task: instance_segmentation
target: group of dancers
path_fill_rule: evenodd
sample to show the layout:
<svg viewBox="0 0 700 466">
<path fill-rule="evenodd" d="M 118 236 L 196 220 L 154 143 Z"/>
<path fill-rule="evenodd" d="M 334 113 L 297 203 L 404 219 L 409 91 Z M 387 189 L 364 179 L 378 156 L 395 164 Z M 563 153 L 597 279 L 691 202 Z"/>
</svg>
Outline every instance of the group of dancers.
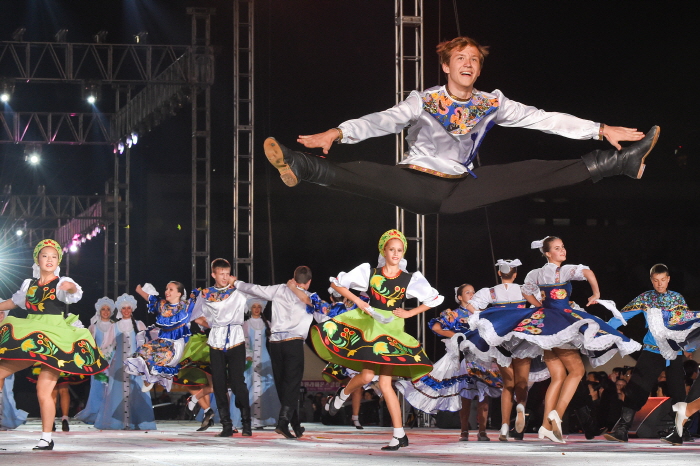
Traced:
<svg viewBox="0 0 700 466">
<path fill-rule="evenodd" d="M 309 291 L 312 270 L 300 265 L 289 282 L 269 287 L 245 283 L 232 276 L 230 264 L 221 258 L 212 263 L 213 286 L 187 294 L 181 282 L 169 281 L 161 298 L 151 284 L 137 287 L 137 293 L 148 302 L 148 312 L 155 315 L 156 325 L 148 330 L 129 317 L 137 305 L 129 294 L 100 304 L 89 333 L 64 307 L 79 300 L 83 291 L 72 279 L 58 276 L 62 247 L 53 240 L 43 240 L 34 249 L 34 278 L 26 280 L 13 298 L 0 303 L 0 310 L 27 309 L 27 317 L 10 315 L 0 324 L 0 381 L 37 362 L 43 367 L 36 384 L 42 417 L 42 435 L 36 450 L 50 450 L 55 446 L 50 433 L 56 409 L 51 394 L 61 372 L 92 377 L 109 369 L 110 373 L 101 406 L 108 406 L 105 425 L 113 425 L 108 412 L 147 401 L 137 393 L 157 383 L 169 389 L 174 382 L 192 386 L 190 406 L 199 403 L 204 412 L 202 430 L 216 417 L 206 394 L 213 391 L 224 438 L 235 434 L 231 412 L 239 414 L 243 436 L 251 436 L 252 416 L 262 419 L 264 407 L 251 402 L 245 379 L 246 360 L 264 352 L 264 339 L 255 336 L 255 350 L 246 352 L 246 333 L 260 330 L 269 335 L 269 360 L 279 403 L 274 431 L 289 439 L 304 435 L 297 408 L 304 363 L 303 344 L 310 331 L 314 350 L 332 366 L 347 368 L 347 382 L 325 406 L 332 415 L 356 392 L 373 381 L 384 397 L 393 425 L 392 439 L 381 449 L 393 451 L 409 445 L 393 383 L 395 377 L 409 379 L 397 385 L 412 405 L 427 412 L 445 409 L 462 410 L 462 439 L 467 440 L 466 415 L 470 400 L 501 392 L 503 418 L 499 438 L 507 441 L 511 404 L 516 403 L 515 432 L 524 431 L 528 381 L 551 377 L 539 437 L 564 443 L 560 421 L 584 373 L 583 356 L 595 367 L 618 353 L 625 355 L 642 348 L 614 328 L 632 313 L 644 312 L 650 331 L 628 389 L 637 394 L 626 398 L 621 418 L 608 438 L 624 442 L 634 413 L 645 403 L 648 382 L 696 338 L 700 315 L 687 310 L 683 301 L 659 284 L 669 271 L 654 267 L 651 274 L 655 289 L 618 312 L 613 303 L 602 300 L 594 273 L 584 265 L 564 265 L 566 253 L 562 239 L 552 236 L 534 243 L 548 263 L 528 273 L 523 286 L 514 284 L 518 261 L 498 261 L 502 284 L 478 292 L 467 283 L 456 288 L 457 309 L 445 311 L 429 325 L 446 339 L 447 355 L 434 366 L 417 340 L 404 331 L 405 320 L 440 305 L 444 299 L 419 272 L 408 273 L 404 256 L 408 245 L 403 233 L 391 229 L 380 237 L 378 265 L 365 264 L 331 278 L 331 289 L 350 304 L 334 308 Z M 271 137 L 264 141 L 265 155 L 289 187 L 305 181 L 386 202 L 420 214 L 464 212 L 487 204 L 553 188 L 621 174 L 639 180 L 660 132 L 656 126 L 646 133 L 545 111 L 507 99 L 500 90 L 485 92 L 473 88 L 489 50 L 469 37 L 458 37 L 436 47 L 448 84 L 411 93 L 405 100 L 390 109 L 345 122 L 322 133 L 297 138 L 306 148 L 321 148 L 327 154 L 333 143 L 355 144 L 368 138 L 408 130 L 406 158 L 394 167 L 365 161 L 340 164 L 289 149 Z M 608 140 L 616 150 L 594 150 L 578 160 L 528 160 L 505 165 L 475 166 L 476 155 L 486 133 L 494 125 L 531 128 L 576 139 Z M 588 280 L 592 293 L 585 305 L 605 304 L 619 320 L 608 323 L 578 307 L 570 300 L 572 280 Z M 271 301 L 272 321 L 244 329 L 246 304 L 252 299 Z M 677 444 L 682 436 L 682 422 L 696 411 L 700 402 L 690 398 L 673 406 L 677 414 L 676 436 L 666 440 Z M 115 329 L 103 319 L 102 307 L 119 308 L 121 316 Z M 121 426 L 135 428 L 153 421 L 135 415 L 118 418 Z M 485 437 L 485 413 L 480 405 L 479 438 Z M 421 304 L 411 310 L 403 307 L 406 298 L 417 298 Z M 208 330 L 208 335 L 192 333 L 193 323 Z M 621 141 L 634 142 L 623 149 Z"/>
</svg>

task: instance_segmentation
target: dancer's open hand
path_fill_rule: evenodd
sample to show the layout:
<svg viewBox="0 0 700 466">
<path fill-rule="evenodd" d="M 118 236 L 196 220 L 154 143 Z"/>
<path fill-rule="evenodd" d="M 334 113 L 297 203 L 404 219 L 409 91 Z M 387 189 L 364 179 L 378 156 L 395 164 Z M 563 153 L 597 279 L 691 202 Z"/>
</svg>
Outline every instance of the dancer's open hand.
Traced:
<svg viewBox="0 0 700 466">
<path fill-rule="evenodd" d="M 339 138 L 339 132 L 335 129 L 330 129 L 324 132 L 312 135 L 300 135 L 296 141 L 308 148 L 322 148 L 324 154 L 327 154 L 334 141 Z"/>
<path fill-rule="evenodd" d="M 618 127 L 605 125 L 603 131 L 603 135 L 606 140 L 618 150 L 621 150 L 620 141 L 640 141 L 645 135 L 644 133 L 639 131 L 635 128 Z"/>
<path fill-rule="evenodd" d="M 57 288 L 61 290 L 67 291 L 70 295 L 78 291 L 74 283 L 67 280 L 61 283 Z"/>
<path fill-rule="evenodd" d="M 392 311 L 392 312 L 395 316 L 401 318 L 405 319 L 410 317 L 413 315 L 409 312 L 402 308 L 397 308 Z"/>
<path fill-rule="evenodd" d="M 587 307 L 593 304 L 596 304 L 599 298 L 600 298 L 600 294 L 593 294 L 590 298 L 589 296 L 588 303 L 586 304 L 586 308 Z"/>
</svg>

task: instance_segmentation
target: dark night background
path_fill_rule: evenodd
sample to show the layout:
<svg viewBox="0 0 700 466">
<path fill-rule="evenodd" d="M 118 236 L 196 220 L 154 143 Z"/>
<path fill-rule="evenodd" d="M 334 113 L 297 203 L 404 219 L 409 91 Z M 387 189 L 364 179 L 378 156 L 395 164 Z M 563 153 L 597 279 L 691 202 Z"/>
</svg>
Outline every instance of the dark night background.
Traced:
<svg viewBox="0 0 700 466">
<path fill-rule="evenodd" d="M 700 164 L 698 157 L 697 29 L 694 2 L 630 2 L 590 1 L 548 2 L 457 1 L 460 31 L 492 47 L 476 87 L 486 91 L 501 89 L 509 98 L 544 109 L 647 131 L 654 123 L 662 126 L 661 136 L 641 182 L 619 177 L 505 202 L 460 215 L 427 216 L 427 278 L 446 297 L 445 304 L 426 317 L 454 304 L 452 288 L 468 281 L 478 288 L 495 284 L 491 243 L 495 258 L 521 258 L 523 274 L 544 261 L 529 245 L 531 241 L 551 234 L 564 238 L 570 263 L 587 263 L 597 273 L 603 298 L 615 300 L 619 307 L 650 287 L 647 270 L 656 262 L 668 263 L 672 272 L 671 289 L 684 293 L 691 308 L 700 306 L 697 238 Z M 256 162 L 254 281 L 264 285 L 286 281 L 299 263 L 311 266 L 316 277 L 311 288 L 326 297 L 327 277 L 377 258 L 376 244 L 381 233 L 395 225 L 393 206 L 307 184 L 291 189 L 284 186 L 263 156 L 262 140 L 270 134 L 294 148 L 296 135 L 321 132 L 346 120 L 394 105 L 394 1 L 382 0 L 258 0 L 256 4 L 255 66 Z M 217 8 L 212 24 L 212 41 L 216 49 L 216 81 L 212 89 L 212 257 L 232 257 L 232 47 L 232 1 L 20 1 L 0 0 L 0 38 L 10 41 L 13 30 L 26 26 L 25 41 L 52 41 L 57 29 L 68 28 L 68 42 L 90 42 L 99 29 L 109 30 L 108 43 L 131 43 L 136 32 L 148 30 L 150 44 L 190 44 L 190 19 L 184 9 L 189 6 Z M 188 107 L 144 136 L 132 150 L 132 286 L 149 281 L 161 291 L 170 279 L 190 284 L 190 111 Z M 36 183 L 47 185 L 46 194 L 103 194 L 105 181 L 113 175 L 111 147 L 46 146 L 37 178 L 24 162 L 22 146 L 0 145 L 0 185 L 13 185 L 13 193 L 36 193 Z M 480 150 L 480 160 L 488 165 L 532 158 L 574 158 L 608 143 L 571 140 L 534 131 L 494 127 Z M 76 86 L 18 83 L 11 105 L 15 111 L 89 111 Z M 452 1 L 425 0 L 425 86 L 444 84 L 433 46 L 458 34 Z M 71 258 L 71 276 L 86 289 L 82 302 L 74 307 L 86 321 L 94 312 L 93 304 L 102 294 L 102 240 L 91 241 Z M 394 138 L 385 137 L 350 146 L 333 147 L 329 156 L 333 161 L 370 160 L 394 163 Z M 576 283 L 574 299 L 583 304 L 591 291 L 585 283 Z M 21 260 L 28 277 L 31 254 L 28 250 Z M 15 288 L 4 278 L 3 299 Z M 96 107 L 107 113 L 112 103 L 104 99 Z M 609 313 L 598 305 L 593 312 L 605 318 Z M 433 355 L 435 339 L 430 336 L 427 350 Z M 146 318 L 142 302 L 136 316 Z M 628 329 L 639 337 L 643 328 Z M 409 270 L 414 250 L 408 249 Z"/>
</svg>

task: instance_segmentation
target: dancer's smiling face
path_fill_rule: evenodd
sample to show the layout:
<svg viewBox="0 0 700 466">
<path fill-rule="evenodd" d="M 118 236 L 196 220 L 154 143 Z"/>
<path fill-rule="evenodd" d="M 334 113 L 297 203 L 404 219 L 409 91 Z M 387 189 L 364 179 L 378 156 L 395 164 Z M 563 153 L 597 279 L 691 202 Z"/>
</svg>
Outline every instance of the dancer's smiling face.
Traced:
<svg viewBox="0 0 700 466">
<path fill-rule="evenodd" d="M 39 267 L 42 272 L 54 272 L 58 265 L 58 254 L 56 250 L 52 247 L 44 247 L 39 253 L 37 258 Z"/>
<path fill-rule="evenodd" d="M 259 303 L 254 303 L 251 307 L 251 316 L 254 318 L 260 318 L 261 315 L 263 311 L 262 305 Z"/>
<path fill-rule="evenodd" d="M 449 63 L 443 63 L 442 68 L 447 77 L 447 85 L 451 92 L 456 92 L 470 90 L 479 76 L 481 69 L 481 54 L 476 47 L 469 45 L 460 50 L 453 51 L 450 57 Z"/>
<path fill-rule="evenodd" d="M 556 264 L 560 264 L 566 260 L 566 250 L 563 244 L 562 240 L 557 238 L 549 243 L 549 250 L 544 253 L 548 260 L 548 261 Z"/>
<path fill-rule="evenodd" d="M 168 283 L 166 287 L 165 294 L 166 299 L 169 303 L 174 304 L 178 303 L 180 301 L 182 294 L 178 289 L 177 285 L 174 283 Z"/>
<path fill-rule="evenodd" d="M 398 265 L 404 254 L 404 249 L 403 242 L 400 240 L 395 238 L 388 241 L 387 242 L 384 247 L 384 256 L 386 260 L 386 264 L 390 266 L 398 266 Z"/>
<path fill-rule="evenodd" d="M 109 321 L 112 313 L 112 308 L 111 310 L 110 306 L 106 304 L 101 306 L 100 311 L 100 317 L 102 321 Z"/>
<path fill-rule="evenodd" d="M 131 318 L 133 311 L 132 307 L 129 305 L 125 305 L 120 309 L 122 314 L 122 318 L 127 320 Z"/>
</svg>

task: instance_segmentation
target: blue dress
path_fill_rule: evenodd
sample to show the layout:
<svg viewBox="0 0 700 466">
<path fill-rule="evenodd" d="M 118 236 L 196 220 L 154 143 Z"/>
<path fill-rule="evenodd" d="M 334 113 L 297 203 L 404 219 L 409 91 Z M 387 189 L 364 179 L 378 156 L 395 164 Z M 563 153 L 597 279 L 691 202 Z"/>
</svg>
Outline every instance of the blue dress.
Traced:
<svg viewBox="0 0 700 466">
<path fill-rule="evenodd" d="M 555 283 L 545 284 L 536 283 L 543 296 L 541 308 L 513 308 L 505 312 L 497 308 L 490 309 L 474 314 L 470 319 L 470 325 L 478 330 L 482 338 L 494 346 L 502 345 L 516 358 L 529 358 L 543 355 L 544 351 L 554 348 L 577 348 L 588 357 L 592 366 L 596 367 L 607 362 L 618 352 L 623 356 L 639 350 L 642 346 L 625 336 L 599 318 L 582 310 L 574 310 L 569 302 L 572 287 L 570 281 L 557 281 L 561 267 L 556 268 Z"/>
<path fill-rule="evenodd" d="M 87 424 L 94 424 L 98 413 L 102 407 L 104 403 L 108 379 L 112 375 L 113 368 L 110 366 L 109 370 L 95 376 L 91 377 L 90 388 L 88 400 L 83 410 L 82 410 L 73 417 Z M 98 325 L 93 325 L 91 328 L 97 347 L 102 349 L 105 338 L 105 333 L 100 329 Z M 112 358 L 112 353 L 103 355 L 109 360 Z"/>
<path fill-rule="evenodd" d="M 0 401 L 2 405 L 0 411 L 0 430 L 5 429 L 14 429 L 26 422 L 28 413 L 25 411 L 17 408 L 15 401 L 13 392 L 14 378 L 14 374 L 13 374 L 5 378 L 2 393 L 2 397 Z"/>
<path fill-rule="evenodd" d="M 141 377 L 128 374 L 124 371 L 124 361 L 137 350 L 136 334 L 131 320 L 124 320 L 117 323 L 116 334 L 116 350 L 110 366 L 108 384 L 106 388 L 106 396 L 94 422 L 95 428 L 105 430 L 150 430 L 157 429 L 150 394 L 142 392 L 143 382 Z"/>
</svg>

